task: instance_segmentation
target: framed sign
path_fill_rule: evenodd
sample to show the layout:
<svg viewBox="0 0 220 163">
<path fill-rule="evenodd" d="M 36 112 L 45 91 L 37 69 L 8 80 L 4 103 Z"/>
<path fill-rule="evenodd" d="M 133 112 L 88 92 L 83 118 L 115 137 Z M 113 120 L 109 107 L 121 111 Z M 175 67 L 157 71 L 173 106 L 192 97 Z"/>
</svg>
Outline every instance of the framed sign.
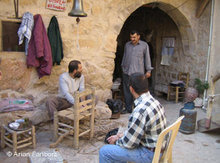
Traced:
<svg viewBox="0 0 220 163">
<path fill-rule="evenodd" d="M 66 7 L 66 3 L 68 3 L 66 1 L 68 0 L 47 0 L 46 7 L 46 8 L 59 11 L 65 11 Z"/>
</svg>

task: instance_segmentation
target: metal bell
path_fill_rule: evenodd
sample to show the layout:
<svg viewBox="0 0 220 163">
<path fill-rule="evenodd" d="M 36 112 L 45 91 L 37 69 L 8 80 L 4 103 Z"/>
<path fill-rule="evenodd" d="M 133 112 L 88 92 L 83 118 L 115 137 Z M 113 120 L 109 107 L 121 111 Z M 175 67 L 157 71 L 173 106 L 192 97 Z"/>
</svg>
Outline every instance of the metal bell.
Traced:
<svg viewBox="0 0 220 163">
<path fill-rule="evenodd" d="M 84 12 L 83 7 L 83 0 L 74 0 L 73 4 L 73 8 L 72 9 L 68 14 L 68 16 L 79 17 L 85 17 L 88 15 Z"/>
</svg>

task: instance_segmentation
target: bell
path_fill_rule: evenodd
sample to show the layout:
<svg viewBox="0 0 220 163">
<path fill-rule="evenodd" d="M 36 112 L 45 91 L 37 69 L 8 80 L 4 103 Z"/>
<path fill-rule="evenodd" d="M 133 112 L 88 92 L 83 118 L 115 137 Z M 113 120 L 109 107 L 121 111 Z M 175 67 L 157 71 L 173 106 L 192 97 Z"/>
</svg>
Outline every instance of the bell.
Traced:
<svg viewBox="0 0 220 163">
<path fill-rule="evenodd" d="M 74 0 L 73 6 L 72 10 L 68 13 L 68 16 L 79 17 L 85 17 L 88 15 L 84 12 L 83 7 L 83 0 Z"/>
</svg>

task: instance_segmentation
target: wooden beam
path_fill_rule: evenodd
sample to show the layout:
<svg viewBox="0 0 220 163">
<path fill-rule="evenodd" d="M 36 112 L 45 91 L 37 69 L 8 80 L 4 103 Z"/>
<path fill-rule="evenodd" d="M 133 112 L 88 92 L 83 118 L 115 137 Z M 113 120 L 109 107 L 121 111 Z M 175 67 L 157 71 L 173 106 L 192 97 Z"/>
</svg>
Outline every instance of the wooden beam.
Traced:
<svg viewBox="0 0 220 163">
<path fill-rule="evenodd" d="M 213 83 L 217 82 L 216 81 L 220 79 L 220 73 L 219 73 L 215 75 L 212 80 L 213 80 Z"/>
<path fill-rule="evenodd" d="M 199 8 L 198 8 L 196 13 L 196 17 L 199 18 L 202 14 L 209 1 L 210 0 L 201 0 L 202 2 L 200 4 Z"/>
</svg>

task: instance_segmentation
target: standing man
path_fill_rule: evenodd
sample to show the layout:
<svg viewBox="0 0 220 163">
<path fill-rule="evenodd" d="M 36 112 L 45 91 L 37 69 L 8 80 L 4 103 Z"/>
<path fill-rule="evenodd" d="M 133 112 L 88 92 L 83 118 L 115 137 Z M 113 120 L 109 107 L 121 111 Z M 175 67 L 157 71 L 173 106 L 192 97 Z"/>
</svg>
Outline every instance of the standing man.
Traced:
<svg viewBox="0 0 220 163">
<path fill-rule="evenodd" d="M 148 79 L 151 75 L 151 70 L 152 70 L 150 57 L 148 44 L 145 42 L 140 40 L 140 35 L 138 31 L 134 30 L 130 32 L 130 40 L 132 41 L 127 42 L 124 49 L 124 53 L 121 66 L 122 66 L 123 76 L 123 86 L 125 105 L 125 110 L 122 111 L 122 113 L 130 113 L 132 112 L 133 98 L 131 93 L 129 89 L 129 79 L 131 74 L 136 73 L 140 73 L 144 74 Z"/>
<path fill-rule="evenodd" d="M 108 138 L 109 144 L 102 147 L 99 152 L 99 162 L 102 163 L 116 163 L 114 162 L 126 163 L 127 161 L 131 162 L 146 163 L 151 163 L 153 158 L 156 145 L 159 135 L 166 127 L 166 119 L 163 106 L 157 100 L 153 98 L 148 90 L 148 80 L 145 74 L 135 73 L 130 76 L 130 90 L 135 99 L 134 104 L 135 102 L 135 107 L 132 113 L 129 118 L 128 129 L 123 133 L 119 133 Z"/>
<path fill-rule="evenodd" d="M 82 73 L 82 67 L 81 62 L 77 60 L 74 60 L 70 62 L 68 67 L 69 71 L 64 73 L 60 75 L 59 80 L 59 92 L 57 97 L 51 97 L 46 101 L 46 105 L 49 113 L 50 118 L 53 118 L 53 115 L 54 111 L 58 111 L 66 109 L 73 106 L 75 101 L 73 96 L 74 92 L 78 91 L 81 92 L 85 89 L 84 82 L 84 77 Z"/>
</svg>

